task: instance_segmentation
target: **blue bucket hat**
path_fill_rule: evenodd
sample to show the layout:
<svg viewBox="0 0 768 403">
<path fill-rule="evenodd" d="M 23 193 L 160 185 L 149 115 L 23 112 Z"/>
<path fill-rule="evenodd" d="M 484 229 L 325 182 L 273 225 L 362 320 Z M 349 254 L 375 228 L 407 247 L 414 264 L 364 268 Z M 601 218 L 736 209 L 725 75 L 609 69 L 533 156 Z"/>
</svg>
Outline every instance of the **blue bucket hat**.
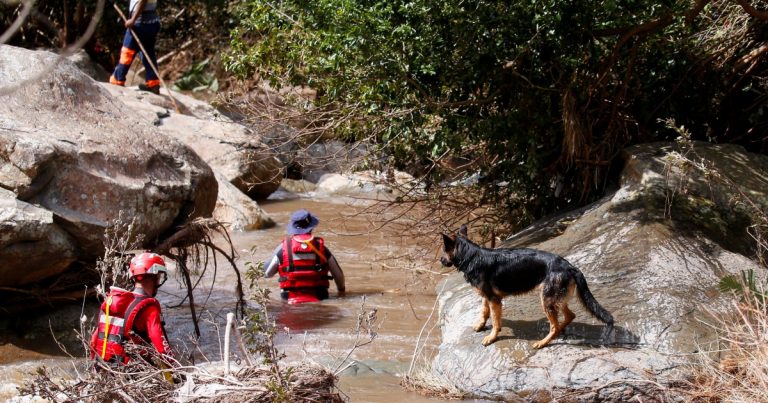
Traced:
<svg viewBox="0 0 768 403">
<path fill-rule="evenodd" d="M 290 236 L 310 233 L 319 223 L 318 218 L 305 209 L 301 209 L 296 211 L 291 215 L 289 223 L 287 227 L 287 231 Z"/>
</svg>

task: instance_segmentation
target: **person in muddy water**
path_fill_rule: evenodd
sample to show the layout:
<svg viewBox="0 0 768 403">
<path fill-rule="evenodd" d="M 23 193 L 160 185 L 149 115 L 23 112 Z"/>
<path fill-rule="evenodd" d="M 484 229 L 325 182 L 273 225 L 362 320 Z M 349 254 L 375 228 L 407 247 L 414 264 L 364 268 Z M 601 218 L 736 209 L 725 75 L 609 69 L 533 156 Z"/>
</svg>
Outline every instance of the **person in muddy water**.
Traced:
<svg viewBox="0 0 768 403">
<path fill-rule="evenodd" d="M 315 302 L 328 298 L 329 278 L 334 280 L 339 296 L 343 296 L 345 292 L 345 284 L 343 272 L 335 258 L 325 244 L 323 238 L 314 236 L 311 231 L 319 224 L 319 219 L 307 210 L 301 209 L 292 213 L 287 229 L 288 235 L 275 250 L 265 266 L 265 277 L 271 277 L 279 272 L 279 285 L 281 289 L 281 298 L 292 304 Z"/>
<path fill-rule="evenodd" d="M 141 253 L 130 260 L 129 271 L 130 277 L 135 283 L 133 290 L 129 291 L 118 287 L 111 287 L 106 299 L 101 306 L 98 325 L 92 337 L 91 346 L 92 359 L 100 359 L 109 364 L 127 364 L 131 358 L 126 351 L 126 343 L 153 346 L 160 358 L 160 362 L 149 362 L 162 367 L 167 367 L 172 356 L 162 320 L 160 304 L 155 297 L 159 287 L 166 281 L 167 273 L 164 260 L 159 255 L 152 253 Z M 141 354 L 147 357 L 153 354 Z"/>
</svg>

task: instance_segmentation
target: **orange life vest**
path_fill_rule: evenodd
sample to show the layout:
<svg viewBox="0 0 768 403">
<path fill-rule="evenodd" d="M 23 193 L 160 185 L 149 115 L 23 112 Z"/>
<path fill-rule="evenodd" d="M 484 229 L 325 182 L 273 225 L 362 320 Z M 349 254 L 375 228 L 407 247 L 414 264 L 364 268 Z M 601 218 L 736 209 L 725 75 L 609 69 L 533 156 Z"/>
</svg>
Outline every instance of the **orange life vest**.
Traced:
<svg viewBox="0 0 768 403">
<path fill-rule="evenodd" d="M 110 291 L 105 301 L 102 305 L 98 323 L 91 345 L 93 359 L 97 356 L 107 362 L 114 362 L 127 363 L 130 359 L 125 352 L 124 343 L 129 340 L 138 344 L 142 343 L 146 340 L 132 331 L 135 318 L 142 309 L 150 305 L 156 305 L 160 308 L 159 302 L 154 298 L 142 295 L 117 287 L 110 287 Z"/>
<path fill-rule="evenodd" d="M 279 285 L 281 289 L 318 288 L 329 288 L 328 266 L 323 238 L 313 237 L 311 233 L 285 238 L 282 245 L 282 259 L 278 268 L 279 276 Z"/>
</svg>

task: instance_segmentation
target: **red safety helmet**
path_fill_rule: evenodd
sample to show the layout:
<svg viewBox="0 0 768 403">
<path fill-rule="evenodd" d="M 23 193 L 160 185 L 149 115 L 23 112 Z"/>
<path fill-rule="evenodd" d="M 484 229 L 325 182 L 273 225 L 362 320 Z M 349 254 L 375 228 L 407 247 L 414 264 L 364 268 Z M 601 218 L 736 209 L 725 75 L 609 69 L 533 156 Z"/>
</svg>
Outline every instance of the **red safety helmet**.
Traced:
<svg viewBox="0 0 768 403">
<path fill-rule="evenodd" d="M 145 252 L 133 257 L 130 262 L 129 269 L 130 277 L 133 279 L 140 280 L 145 275 L 153 275 L 158 276 L 158 285 L 162 285 L 165 281 L 167 277 L 167 270 L 165 266 L 165 262 L 159 254 Z"/>
</svg>

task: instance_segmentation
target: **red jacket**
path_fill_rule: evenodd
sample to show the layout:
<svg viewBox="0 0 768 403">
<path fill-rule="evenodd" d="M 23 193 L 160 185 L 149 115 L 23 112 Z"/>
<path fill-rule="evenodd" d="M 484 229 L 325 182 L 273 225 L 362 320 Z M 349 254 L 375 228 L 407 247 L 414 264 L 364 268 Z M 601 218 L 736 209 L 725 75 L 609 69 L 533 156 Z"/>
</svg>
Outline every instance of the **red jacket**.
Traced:
<svg viewBox="0 0 768 403">
<path fill-rule="evenodd" d="M 132 292 L 116 287 L 111 287 L 107 298 L 101 306 L 98 325 L 92 337 L 91 344 L 93 358 L 97 355 L 106 361 L 116 361 L 126 363 L 130 360 L 125 353 L 124 344 L 129 341 L 135 343 L 151 342 L 159 354 L 165 354 L 170 355 L 169 344 L 165 336 L 159 302 L 154 298 L 145 295 L 139 292 Z"/>
</svg>

